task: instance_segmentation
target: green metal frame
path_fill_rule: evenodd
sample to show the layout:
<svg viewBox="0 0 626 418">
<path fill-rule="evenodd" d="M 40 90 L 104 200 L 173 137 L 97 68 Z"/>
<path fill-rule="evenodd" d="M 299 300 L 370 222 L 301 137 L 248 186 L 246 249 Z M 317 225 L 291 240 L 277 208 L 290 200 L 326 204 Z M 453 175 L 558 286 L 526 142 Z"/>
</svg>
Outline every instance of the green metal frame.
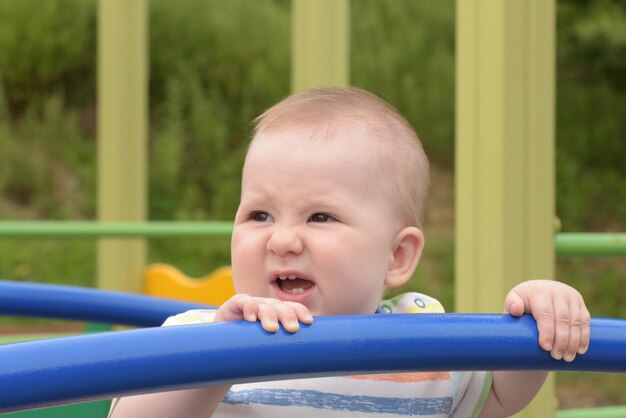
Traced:
<svg viewBox="0 0 626 418">
<path fill-rule="evenodd" d="M 626 417 L 626 407 L 621 406 L 617 407 L 606 407 L 590 408 L 566 410 L 562 410 L 556 411 L 555 418 L 622 418 Z"/>
<path fill-rule="evenodd" d="M 626 255 L 626 233 L 558 233 L 555 238 L 555 245 L 557 257 L 570 257 L 577 256 L 584 257 L 607 256 L 622 256 Z"/>
<path fill-rule="evenodd" d="M 127 238 L 180 237 L 223 237 L 228 236 L 232 233 L 233 223 L 228 221 L 183 222 L 177 221 L 121 222 L 75 221 L 0 221 L 0 237 L 23 238 L 100 238 L 104 237 Z M 577 257 L 626 256 L 626 233 L 557 233 L 555 237 L 555 249 L 557 257 Z"/>
<path fill-rule="evenodd" d="M 105 237 L 128 238 L 136 238 L 198 236 L 229 236 L 232 231 L 232 222 L 209 221 L 205 222 L 158 221 L 144 222 L 114 222 L 80 221 L 0 221 L 0 237 L 27 238 L 100 238 Z"/>
</svg>

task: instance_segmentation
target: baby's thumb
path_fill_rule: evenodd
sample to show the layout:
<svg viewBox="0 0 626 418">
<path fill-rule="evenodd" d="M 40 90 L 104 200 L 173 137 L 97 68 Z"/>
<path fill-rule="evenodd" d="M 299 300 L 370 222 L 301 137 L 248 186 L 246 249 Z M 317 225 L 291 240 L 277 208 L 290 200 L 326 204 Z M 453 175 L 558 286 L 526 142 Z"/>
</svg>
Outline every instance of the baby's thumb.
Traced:
<svg viewBox="0 0 626 418">
<path fill-rule="evenodd" d="M 513 316 L 518 317 L 524 314 L 525 310 L 524 302 L 520 295 L 518 295 L 516 291 L 511 291 L 505 299 L 504 308 L 506 313 L 510 314 Z"/>
</svg>

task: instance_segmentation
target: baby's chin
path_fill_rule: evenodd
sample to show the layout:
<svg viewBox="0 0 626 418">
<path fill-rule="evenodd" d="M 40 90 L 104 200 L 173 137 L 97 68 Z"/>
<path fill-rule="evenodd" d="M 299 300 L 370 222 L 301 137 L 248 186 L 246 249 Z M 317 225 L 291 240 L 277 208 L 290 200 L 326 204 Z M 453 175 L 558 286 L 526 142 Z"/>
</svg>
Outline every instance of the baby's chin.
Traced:
<svg viewBox="0 0 626 418">
<path fill-rule="evenodd" d="M 375 314 L 378 307 L 378 305 L 375 307 L 370 309 L 369 307 L 362 307 L 351 309 L 324 308 L 322 307 L 307 306 L 307 307 L 313 316 L 336 316 L 343 315 L 341 316 L 358 315 L 366 315 Z"/>
</svg>

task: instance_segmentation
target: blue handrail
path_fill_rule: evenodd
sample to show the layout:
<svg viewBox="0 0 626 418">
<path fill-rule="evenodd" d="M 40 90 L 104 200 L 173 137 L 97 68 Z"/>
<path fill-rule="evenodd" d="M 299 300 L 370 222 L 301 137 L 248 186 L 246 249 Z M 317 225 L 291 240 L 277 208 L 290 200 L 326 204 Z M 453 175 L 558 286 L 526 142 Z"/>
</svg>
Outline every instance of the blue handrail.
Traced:
<svg viewBox="0 0 626 418">
<path fill-rule="evenodd" d="M 167 328 L 150 328 L 62 338 L 0 346 L 0 357 L 4 366 L 0 369 L 0 412 L 146 392 L 161 391 L 229 382 L 264 381 L 272 379 L 387 372 L 448 370 L 518 370 L 527 369 L 608 372 L 626 373 L 626 320 L 592 318 L 592 341 L 588 353 L 571 363 L 556 361 L 538 347 L 535 321 L 529 315 L 518 319 L 505 315 L 442 314 L 406 315 L 388 315 L 317 317 L 313 326 L 304 326 L 295 335 L 282 330 L 274 334 L 265 333 L 258 323 L 237 322 L 193 325 Z M 49 382 L 64 382 L 60 386 Z"/>
<path fill-rule="evenodd" d="M 530 315 L 516 318 L 506 315 L 444 314 L 402 315 L 318 316 L 313 324 L 292 335 L 282 329 L 275 334 L 266 333 L 258 323 L 239 322 L 192 325 L 167 328 L 150 328 L 61 338 L 0 346 L 0 412 L 25 409 L 139 393 L 169 390 L 229 382 L 260 381 L 285 378 L 388 372 L 450 370 L 558 370 L 626 373 L 626 320 L 591 318 L 591 343 L 588 353 L 571 363 L 554 360 L 538 346 L 536 323 Z M 20 288 L 19 284 L 1 282 L 2 303 L 12 300 L 6 288 Z M 74 319 L 86 315 L 82 307 L 75 311 L 65 310 L 65 318 Z M 34 307 L 36 298 L 31 300 L 26 296 L 29 292 L 22 291 L 12 295 Z M 97 310 L 106 307 L 95 296 L 87 303 Z M 66 298 L 50 298 L 45 305 L 66 304 Z M 102 292 L 84 289 L 83 297 Z M 150 304 L 132 307 L 139 312 L 145 306 L 153 313 Z M 36 294 L 38 285 L 29 285 Z M 132 300 L 138 303 L 147 296 Z M 103 312 L 98 318 L 107 319 Z M 47 291 L 50 285 L 42 285 Z"/>
<path fill-rule="evenodd" d="M 207 309 L 207 305 L 139 295 L 72 286 L 20 282 L 4 280 L 0 280 L 0 315 L 7 315 L 39 317 L 128 325 L 144 327 L 160 326 L 167 317 L 192 309 Z"/>
</svg>

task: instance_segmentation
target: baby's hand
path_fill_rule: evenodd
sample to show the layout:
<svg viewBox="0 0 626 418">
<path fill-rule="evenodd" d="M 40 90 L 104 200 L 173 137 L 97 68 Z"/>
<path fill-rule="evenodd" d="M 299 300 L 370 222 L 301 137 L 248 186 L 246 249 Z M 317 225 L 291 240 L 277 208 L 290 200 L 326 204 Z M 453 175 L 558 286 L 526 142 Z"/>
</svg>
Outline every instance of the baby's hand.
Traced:
<svg viewBox="0 0 626 418">
<path fill-rule="evenodd" d="M 579 292 L 570 286 L 558 282 L 547 280 L 533 280 L 519 284 L 510 291 L 505 299 L 505 312 L 517 317 L 525 313 L 531 313 L 536 320 L 539 333 L 539 342 L 542 349 L 549 351 L 554 359 L 572 362 L 577 354 L 583 354 L 588 350 L 590 335 L 590 315 Z"/>
<path fill-rule="evenodd" d="M 311 324 L 313 321 L 313 317 L 306 306 L 293 302 L 284 302 L 276 299 L 255 297 L 245 294 L 237 294 L 221 305 L 216 314 L 215 318 L 215 322 L 225 322 L 239 320 L 245 320 L 249 322 L 261 321 L 262 328 L 269 332 L 277 332 L 279 327 L 280 322 L 286 330 L 292 333 L 296 332 L 299 328 L 299 321 L 305 324 Z"/>
</svg>

